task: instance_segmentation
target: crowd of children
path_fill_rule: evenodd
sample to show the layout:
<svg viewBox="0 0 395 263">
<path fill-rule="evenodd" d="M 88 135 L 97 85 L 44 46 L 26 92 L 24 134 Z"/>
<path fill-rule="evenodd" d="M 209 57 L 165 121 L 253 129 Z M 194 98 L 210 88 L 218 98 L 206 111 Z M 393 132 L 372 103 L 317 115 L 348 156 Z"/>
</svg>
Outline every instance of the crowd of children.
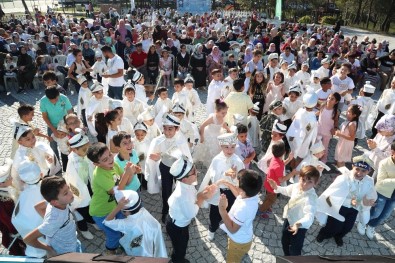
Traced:
<svg viewBox="0 0 395 263">
<path fill-rule="evenodd" d="M 96 79 L 90 87 L 84 75 L 76 77 L 80 86 L 75 114 L 68 98 L 61 93 L 50 72 L 43 73 L 48 81 L 44 96 L 40 101 L 40 109 L 48 129 L 48 137 L 31 124 L 34 114 L 34 106 L 22 105 L 18 108 L 19 120 L 14 120 L 12 166 L 8 163 L 0 174 L 0 186 L 6 194 L 1 200 L 1 207 L 15 207 L 8 216 L 14 227 L 3 231 L 3 235 L 20 232 L 26 245 L 17 242 L 10 252 L 35 257 L 51 256 L 68 252 L 82 251 L 76 233 L 77 227 L 84 239 L 94 239 L 94 234 L 87 229 L 89 224 L 97 231 L 104 231 L 106 254 L 117 254 L 121 246 L 127 254 L 138 256 L 168 257 L 160 223 L 143 207 L 140 192 L 146 190 L 151 194 L 161 194 L 162 222 L 171 240 L 173 250 L 170 255 L 173 262 L 185 262 L 191 220 L 196 216 L 200 207 L 209 207 L 208 241 L 212 243 L 219 227 L 228 234 L 227 262 L 240 262 L 252 245 L 254 217 L 268 219 L 279 193 L 291 197 L 284 209 L 284 222 L 281 241 L 285 255 L 301 255 L 305 236 L 316 217 L 323 226 L 316 238 L 318 243 L 333 236 L 338 247 L 343 245 L 343 238 L 358 220 L 358 232 L 373 238 L 375 228 L 391 215 L 394 202 L 393 174 L 395 159 L 394 79 L 377 104 L 378 114 L 376 118 L 372 98 L 375 88 L 367 81 L 355 99 L 350 99 L 354 86 L 349 76 L 351 66 L 345 62 L 330 79 L 325 72 L 327 61 L 310 77 L 308 65 L 303 63 L 299 72 L 291 62 L 282 72 L 277 67 L 278 54 L 270 54 L 267 68 L 260 65 L 262 53 L 254 51 L 250 62 L 246 66 L 246 79 L 238 78 L 237 69 L 229 68 L 229 77 L 224 79 L 220 70 L 212 69 L 206 106 L 208 117 L 197 127 L 195 114 L 202 104 L 194 87 L 194 78 L 174 79 L 174 96 L 169 99 L 167 87 L 158 87 L 156 105 L 147 105 L 148 98 L 140 91 L 144 78 L 137 70 L 123 90 L 123 100 L 116 100 L 105 95 L 105 87 Z M 331 170 L 326 164 L 330 155 L 329 147 L 332 137 L 338 137 L 333 159 L 342 174 L 318 197 L 314 190 L 324 169 Z M 369 151 L 361 156 L 352 158 L 354 146 L 367 137 L 365 132 L 375 127 L 372 138 L 367 140 Z M 208 168 L 197 191 L 196 162 L 201 162 Z M 374 188 L 374 179 L 367 174 L 372 173 L 381 186 Z M 340 114 L 345 109 L 345 120 L 340 124 Z M 166 72 L 166 56 L 160 65 Z M 255 162 L 261 174 L 251 169 Z M 37 135 L 50 142 L 37 141 Z M 352 164 L 352 171 L 345 168 L 345 164 Z M 258 195 L 261 190 L 264 196 L 261 202 Z M 28 216 L 30 224 L 23 223 Z"/>
</svg>

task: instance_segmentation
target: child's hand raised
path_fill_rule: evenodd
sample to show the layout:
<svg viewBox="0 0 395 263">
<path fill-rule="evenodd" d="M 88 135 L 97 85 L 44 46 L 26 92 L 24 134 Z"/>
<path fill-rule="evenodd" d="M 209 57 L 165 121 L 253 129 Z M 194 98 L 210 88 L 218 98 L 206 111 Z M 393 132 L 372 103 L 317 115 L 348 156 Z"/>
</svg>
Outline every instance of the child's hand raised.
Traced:
<svg viewBox="0 0 395 263">
<path fill-rule="evenodd" d="M 268 179 L 268 182 L 272 189 L 273 188 L 275 191 L 277 188 L 277 184 L 274 180 L 270 179 Z"/>
<path fill-rule="evenodd" d="M 123 208 L 129 203 L 129 200 L 124 197 L 122 197 L 118 202 L 117 206 L 122 209 Z"/>
<path fill-rule="evenodd" d="M 237 172 L 237 167 L 235 166 L 233 166 L 225 172 L 225 176 L 228 176 L 232 178 L 233 180 L 236 176 Z"/>
<path fill-rule="evenodd" d="M 149 155 L 149 157 L 151 160 L 158 161 L 162 158 L 161 157 L 160 153 L 153 153 Z"/>
<path fill-rule="evenodd" d="M 221 194 L 218 207 L 220 208 L 218 209 L 226 210 L 226 209 L 228 206 L 228 201 L 225 194 Z"/>
<path fill-rule="evenodd" d="M 294 233 L 291 235 L 296 235 L 298 231 L 298 230 L 300 227 L 300 223 L 296 223 L 292 226 L 289 226 L 288 229 L 288 231 Z"/>
<path fill-rule="evenodd" d="M 203 191 L 203 195 L 205 200 L 208 199 L 212 198 L 212 196 L 216 193 L 217 189 L 217 187 L 214 183 L 213 185 L 206 186 L 204 190 Z"/>
</svg>

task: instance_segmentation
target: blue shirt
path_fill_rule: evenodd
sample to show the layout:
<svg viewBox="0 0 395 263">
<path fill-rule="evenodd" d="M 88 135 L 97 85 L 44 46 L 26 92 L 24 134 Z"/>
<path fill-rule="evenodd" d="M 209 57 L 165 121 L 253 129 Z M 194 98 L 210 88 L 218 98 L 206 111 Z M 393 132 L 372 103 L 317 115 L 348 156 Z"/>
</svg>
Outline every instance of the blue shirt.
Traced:
<svg viewBox="0 0 395 263">
<path fill-rule="evenodd" d="M 72 106 L 69 100 L 65 95 L 61 94 L 60 93 L 59 98 L 55 104 L 54 104 L 45 96 L 40 99 L 40 111 L 43 113 L 47 113 L 48 117 L 49 120 L 54 127 L 57 128 L 58 124 L 63 118 L 65 115 L 66 117 L 68 110 L 72 110 Z"/>
<path fill-rule="evenodd" d="M 120 166 L 120 168 L 124 171 L 127 162 L 130 162 L 134 164 L 138 164 L 139 160 L 139 158 L 137 152 L 133 149 L 131 154 L 129 160 L 125 160 L 118 154 L 116 155 L 114 159 L 116 163 Z M 124 190 L 131 190 L 138 191 L 138 188 L 139 190 L 141 184 L 136 174 L 135 174 L 129 184 L 125 186 Z"/>
</svg>

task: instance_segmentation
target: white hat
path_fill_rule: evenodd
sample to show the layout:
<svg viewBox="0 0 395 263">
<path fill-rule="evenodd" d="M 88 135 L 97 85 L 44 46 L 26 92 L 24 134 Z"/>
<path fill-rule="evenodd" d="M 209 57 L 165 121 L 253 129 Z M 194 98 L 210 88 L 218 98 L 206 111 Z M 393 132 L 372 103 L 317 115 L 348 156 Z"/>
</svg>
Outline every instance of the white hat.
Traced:
<svg viewBox="0 0 395 263">
<path fill-rule="evenodd" d="M 66 125 L 62 119 L 58 124 L 57 129 L 59 131 L 63 132 L 68 133 L 68 131 Z"/>
<path fill-rule="evenodd" d="M 77 77 L 77 81 L 79 85 L 81 85 L 88 80 L 86 78 L 84 75 L 78 75 Z"/>
<path fill-rule="evenodd" d="M 17 142 L 18 141 L 22 135 L 26 132 L 30 130 L 32 130 L 32 128 L 26 124 L 22 124 L 22 123 L 15 122 L 15 125 L 14 138 Z"/>
<path fill-rule="evenodd" d="M 175 179 L 179 180 L 183 178 L 188 175 L 188 174 L 191 170 L 193 166 L 193 163 L 188 160 L 189 159 L 184 156 L 181 158 L 180 158 L 173 163 L 170 169 L 170 172 Z"/>
<path fill-rule="evenodd" d="M 226 133 L 217 137 L 218 141 L 221 146 L 224 145 L 235 145 L 237 142 L 237 134 L 235 133 Z"/>
<path fill-rule="evenodd" d="M 135 87 L 133 83 L 132 84 L 130 78 L 128 81 L 124 86 L 124 90 L 127 88 L 133 88 L 131 89 L 135 90 Z"/>
<path fill-rule="evenodd" d="M 301 92 L 301 87 L 299 83 L 295 83 L 294 85 L 290 87 L 288 93 L 291 92 L 296 92 L 300 94 Z"/>
<path fill-rule="evenodd" d="M 297 67 L 296 62 L 295 61 L 291 61 L 293 62 L 289 65 L 288 66 L 288 70 L 293 69 L 295 69 L 296 71 Z"/>
<path fill-rule="evenodd" d="M 146 108 L 138 117 L 138 119 L 142 121 L 146 121 L 151 120 L 155 118 L 154 110 L 154 106 L 150 106 Z"/>
<path fill-rule="evenodd" d="M 96 51 L 95 54 L 96 59 L 98 57 L 102 57 L 103 55 L 101 51 Z"/>
<path fill-rule="evenodd" d="M 94 81 L 92 85 L 91 85 L 90 89 L 92 93 L 100 91 L 104 89 L 103 85 L 99 82 L 95 80 Z"/>
<path fill-rule="evenodd" d="M 269 108 L 269 110 L 274 110 L 278 108 L 283 106 L 282 102 L 278 100 L 274 100 L 274 101 L 270 103 Z"/>
<path fill-rule="evenodd" d="M 314 80 L 314 78 L 320 78 L 320 74 L 316 71 L 314 70 L 312 71 L 311 72 L 311 82 L 315 81 Z"/>
<path fill-rule="evenodd" d="M 259 113 L 260 109 L 258 105 L 260 104 L 260 102 L 256 102 L 255 104 L 254 102 L 254 105 L 252 109 L 253 112 L 258 113 Z"/>
<path fill-rule="evenodd" d="M 370 81 L 366 81 L 364 86 L 363 87 L 363 92 L 370 93 L 374 94 L 372 93 L 374 93 L 376 88 L 372 85 L 371 86 Z"/>
<path fill-rule="evenodd" d="M 318 96 L 317 95 L 314 91 L 315 90 L 311 89 L 305 95 L 304 93 L 303 99 L 303 103 L 306 108 L 314 108 L 317 104 L 318 100 Z"/>
<path fill-rule="evenodd" d="M 134 126 L 134 131 L 141 130 L 145 131 L 147 132 L 148 130 L 147 125 L 143 122 L 136 122 L 136 124 Z"/>
<path fill-rule="evenodd" d="M 81 130 L 81 132 L 76 134 L 71 138 L 68 140 L 70 148 L 75 148 L 80 147 L 88 143 L 89 143 L 89 139 Z"/>
<path fill-rule="evenodd" d="M 240 114 L 236 113 L 237 114 L 233 114 L 233 117 L 234 125 L 236 125 L 240 123 L 243 123 L 244 119 L 244 116 Z"/>
<path fill-rule="evenodd" d="M 321 65 L 325 64 L 326 63 L 330 64 L 330 60 L 329 57 L 327 57 L 321 60 Z"/>
<path fill-rule="evenodd" d="M 139 71 L 136 71 L 133 76 L 132 80 L 134 80 L 132 81 L 136 83 L 143 77 L 143 73 L 142 75 Z"/>
<path fill-rule="evenodd" d="M 27 159 L 25 159 L 20 165 L 18 169 L 18 173 L 21 180 L 27 184 L 31 185 L 34 184 L 38 183 L 41 178 L 41 172 L 40 168 L 36 162 L 33 162 Z"/>
<path fill-rule="evenodd" d="M 8 158 L 7 157 L 3 166 L 0 166 L 0 183 L 3 183 L 9 177 L 11 172 L 11 168 L 13 163 L 12 159 Z"/>
<path fill-rule="evenodd" d="M 284 60 L 282 60 L 280 64 L 280 66 L 281 66 L 286 63 L 288 64 L 288 61 Z"/>
<path fill-rule="evenodd" d="M 169 114 L 165 114 L 163 117 L 162 124 L 164 126 L 178 126 L 176 127 L 180 126 L 180 119 L 173 115 Z"/>
<path fill-rule="evenodd" d="M 184 115 L 186 111 L 183 104 L 178 102 L 176 102 L 173 107 L 172 110 L 173 113 L 184 113 Z"/>
<path fill-rule="evenodd" d="M 109 102 L 109 110 L 114 110 L 118 108 L 123 108 L 122 103 L 122 101 L 120 100 L 114 99 L 110 99 Z"/>
<path fill-rule="evenodd" d="M 269 61 L 270 61 L 274 59 L 278 59 L 278 54 L 276 53 L 271 53 L 270 55 L 269 53 L 268 60 Z"/>
<path fill-rule="evenodd" d="M 274 124 L 273 125 L 272 131 L 275 132 L 282 134 L 285 134 L 287 131 L 287 126 L 278 122 L 278 120 L 275 120 Z"/>
<path fill-rule="evenodd" d="M 92 43 L 94 45 L 98 44 L 98 41 L 97 40 L 93 40 Z"/>
<path fill-rule="evenodd" d="M 115 197 L 118 203 L 123 197 L 128 200 L 129 200 L 129 203 L 121 210 L 126 211 L 135 211 L 141 208 L 141 199 L 139 195 L 136 191 L 130 190 L 115 190 Z"/>
<path fill-rule="evenodd" d="M 189 74 L 188 73 L 185 79 L 184 78 L 184 83 L 194 83 L 194 81 L 193 77 Z"/>
<path fill-rule="evenodd" d="M 310 150 L 312 154 L 315 154 L 323 152 L 325 149 L 325 148 L 321 140 L 319 139 L 316 143 L 311 146 Z"/>
<path fill-rule="evenodd" d="M 305 66 L 309 67 L 309 65 L 308 61 L 304 61 L 302 64 L 302 67 Z"/>
</svg>

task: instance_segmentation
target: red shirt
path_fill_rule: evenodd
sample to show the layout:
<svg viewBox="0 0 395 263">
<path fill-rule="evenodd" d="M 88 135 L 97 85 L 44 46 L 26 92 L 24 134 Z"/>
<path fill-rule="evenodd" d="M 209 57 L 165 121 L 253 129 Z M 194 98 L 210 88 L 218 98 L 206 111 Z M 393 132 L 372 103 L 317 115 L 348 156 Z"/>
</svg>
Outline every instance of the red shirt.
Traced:
<svg viewBox="0 0 395 263">
<path fill-rule="evenodd" d="M 276 185 L 280 185 L 279 178 L 283 177 L 284 175 L 284 171 L 285 167 L 284 162 L 281 158 L 275 157 L 273 157 L 270 162 L 270 166 L 269 164 L 267 175 L 264 184 L 265 189 L 269 192 L 272 193 L 274 193 L 274 191 L 271 187 L 268 181 L 268 179 L 272 179 L 273 180 L 278 184 Z"/>
<path fill-rule="evenodd" d="M 143 51 L 139 54 L 138 55 L 137 51 L 135 51 L 131 53 L 130 57 L 132 60 L 132 65 L 135 67 L 139 67 L 143 65 L 144 64 L 144 60 L 147 59 L 147 54 L 144 52 Z"/>
</svg>

